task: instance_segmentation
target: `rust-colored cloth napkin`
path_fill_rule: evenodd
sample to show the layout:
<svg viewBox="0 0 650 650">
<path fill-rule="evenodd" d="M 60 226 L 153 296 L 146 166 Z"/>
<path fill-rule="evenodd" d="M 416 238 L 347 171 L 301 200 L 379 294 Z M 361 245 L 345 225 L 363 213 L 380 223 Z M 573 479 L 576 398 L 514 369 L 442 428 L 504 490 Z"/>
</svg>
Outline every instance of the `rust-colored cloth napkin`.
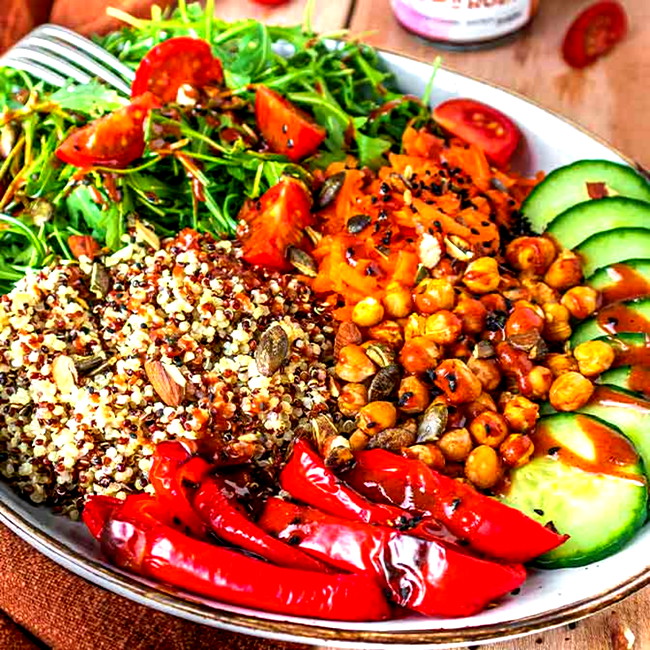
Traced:
<svg viewBox="0 0 650 650">
<path fill-rule="evenodd" d="M 267 641 L 199 625 L 153 610 L 101 589 L 72 574 L 33 549 L 4 526 L 0 524 L 0 650 L 36 650 L 46 648 L 61 650 L 306 650 L 308 646 Z"/>
</svg>

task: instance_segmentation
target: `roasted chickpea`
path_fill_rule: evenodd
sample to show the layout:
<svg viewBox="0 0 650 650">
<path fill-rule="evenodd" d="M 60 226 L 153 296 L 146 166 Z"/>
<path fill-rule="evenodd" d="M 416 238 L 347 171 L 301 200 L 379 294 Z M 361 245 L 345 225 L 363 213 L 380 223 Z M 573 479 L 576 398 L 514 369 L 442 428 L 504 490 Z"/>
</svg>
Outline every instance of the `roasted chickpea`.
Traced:
<svg viewBox="0 0 650 650">
<path fill-rule="evenodd" d="M 375 325 L 382 321 L 384 317 L 384 308 L 380 302 L 374 297 L 366 297 L 360 301 L 353 307 L 351 317 L 352 322 L 361 327 L 370 327 Z"/>
<path fill-rule="evenodd" d="M 462 321 L 463 332 L 470 334 L 478 334 L 484 329 L 487 311 L 482 302 L 463 294 L 459 299 L 454 312 Z"/>
<path fill-rule="evenodd" d="M 499 286 L 501 279 L 496 259 L 489 257 L 481 257 L 469 263 L 462 280 L 466 287 L 471 291 L 478 294 L 483 294 L 495 291 Z"/>
<path fill-rule="evenodd" d="M 473 448 L 473 443 L 469 432 L 467 428 L 457 428 L 449 431 L 442 436 L 438 442 L 438 445 L 447 461 L 458 463 L 464 462 Z"/>
<path fill-rule="evenodd" d="M 427 317 L 425 328 L 425 335 L 440 345 L 447 345 L 456 341 L 461 334 L 462 326 L 462 322 L 453 312 L 446 310 L 441 310 Z"/>
<path fill-rule="evenodd" d="M 498 311 L 505 312 L 509 311 L 508 305 L 504 296 L 499 293 L 490 293 L 483 295 L 479 298 L 480 301 L 486 309 L 488 313 Z"/>
<path fill-rule="evenodd" d="M 397 419 L 397 411 L 395 407 L 392 403 L 385 401 L 375 401 L 369 403 L 360 409 L 357 420 L 357 425 L 360 431 L 369 436 L 374 435 L 379 432 L 394 426 Z"/>
<path fill-rule="evenodd" d="M 493 399 L 488 393 L 484 392 L 475 400 L 467 404 L 464 409 L 467 418 L 471 420 L 477 417 L 486 410 L 497 412 L 497 406 Z"/>
<path fill-rule="evenodd" d="M 429 338 L 424 336 L 418 336 L 407 341 L 401 350 L 399 358 L 401 364 L 406 371 L 413 374 L 421 374 L 436 367 L 441 355 L 440 349 L 436 343 Z"/>
<path fill-rule="evenodd" d="M 569 311 L 564 305 L 556 303 L 548 303 L 543 305 L 545 317 L 545 324 L 543 332 L 544 337 L 549 341 L 558 342 L 565 341 L 571 336 L 572 330 L 569 323 L 570 317 Z"/>
<path fill-rule="evenodd" d="M 576 372 L 567 372 L 558 377 L 553 383 L 549 392 L 549 401 L 555 410 L 568 412 L 577 410 L 586 404 L 593 394 L 594 387 L 590 380 Z"/>
<path fill-rule="evenodd" d="M 456 301 L 456 296 L 454 288 L 451 282 L 447 279 L 424 278 L 413 291 L 413 298 L 417 309 L 420 313 L 427 314 L 432 314 L 440 310 L 452 310 Z"/>
<path fill-rule="evenodd" d="M 486 445 L 481 445 L 472 450 L 467 459 L 465 465 L 465 476 L 473 485 L 480 489 L 488 489 L 494 487 L 499 481 L 503 474 L 503 468 L 502 463 L 495 449 Z"/>
<path fill-rule="evenodd" d="M 582 263 L 577 254 L 571 251 L 563 251 L 551 265 L 546 273 L 544 277 L 544 282 L 551 287 L 560 291 L 564 291 L 579 284 L 582 280 L 583 275 L 582 270 Z"/>
<path fill-rule="evenodd" d="M 570 289 L 561 297 L 561 304 L 566 307 L 573 317 L 580 319 L 586 318 L 595 312 L 600 305 L 601 297 L 598 291 L 588 286 L 578 286 Z"/>
<path fill-rule="evenodd" d="M 559 292 L 545 283 L 537 281 L 531 278 L 525 278 L 521 281 L 529 290 L 530 295 L 529 300 L 539 304 L 559 302 L 560 298 Z"/>
<path fill-rule="evenodd" d="M 398 392 L 398 408 L 405 413 L 418 413 L 423 411 L 428 407 L 430 400 L 429 389 L 421 380 L 414 376 L 408 376 L 403 378 L 400 384 Z"/>
<path fill-rule="evenodd" d="M 544 326 L 544 318 L 542 310 L 538 307 L 527 301 L 520 301 L 515 304 L 513 311 L 507 319 L 505 329 L 507 336 L 511 336 L 530 332 L 535 330 L 540 332 Z"/>
<path fill-rule="evenodd" d="M 499 451 L 506 464 L 515 468 L 523 466 L 529 462 L 534 451 L 534 444 L 529 436 L 521 434 L 511 434 L 506 439 L 499 447 Z"/>
<path fill-rule="evenodd" d="M 615 352 L 611 345 L 603 341 L 587 341 L 577 346 L 573 352 L 575 358 L 579 367 L 580 373 L 588 377 L 594 377 L 609 369 L 614 361 L 615 357 Z"/>
<path fill-rule="evenodd" d="M 493 391 L 498 387 L 501 381 L 501 374 L 498 362 L 494 359 L 479 359 L 472 357 L 467 361 L 469 369 L 474 373 L 481 383 L 484 391 Z"/>
<path fill-rule="evenodd" d="M 369 438 L 366 434 L 359 430 L 355 430 L 351 435 L 349 439 L 350 447 L 353 451 L 359 451 L 364 449 L 368 446 L 369 442 Z"/>
<path fill-rule="evenodd" d="M 487 445 L 493 447 L 498 447 L 508 435 L 509 431 L 507 423 L 504 417 L 498 413 L 493 411 L 484 411 L 470 423 L 469 429 L 474 440 L 481 445 Z"/>
<path fill-rule="evenodd" d="M 346 383 L 343 387 L 338 398 L 338 407 L 342 414 L 349 417 L 356 415 L 362 407 L 368 403 L 368 391 L 365 385 L 358 383 Z"/>
<path fill-rule="evenodd" d="M 530 389 L 530 396 L 536 399 L 546 399 L 553 382 L 553 374 L 549 369 L 543 366 L 535 366 L 529 371 L 527 378 L 527 383 Z"/>
<path fill-rule="evenodd" d="M 425 335 L 426 320 L 426 316 L 418 314 L 410 314 L 408 317 L 404 326 L 404 337 L 407 341 L 412 338 L 413 338 Z"/>
<path fill-rule="evenodd" d="M 544 237 L 523 236 L 515 239 L 509 243 L 506 249 L 506 258 L 512 267 L 520 271 L 529 271 L 537 275 L 543 275 L 555 258 L 556 254 L 556 248 L 552 241 Z"/>
<path fill-rule="evenodd" d="M 335 367 L 335 371 L 338 377 L 348 382 L 358 383 L 363 381 L 374 375 L 377 369 L 374 363 L 370 360 L 361 346 L 357 345 L 347 345 L 342 348 L 339 354 L 339 360 Z"/>
<path fill-rule="evenodd" d="M 338 360 L 343 347 L 353 344 L 356 345 L 360 345 L 363 339 L 361 332 L 357 326 L 357 325 L 349 321 L 343 321 L 338 327 L 334 342 L 334 357 Z"/>
<path fill-rule="evenodd" d="M 579 367 L 577 362 L 571 354 L 550 353 L 545 357 L 544 362 L 551 371 L 554 377 L 557 377 L 566 372 L 575 371 L 579 371 Z"/>
<path fill-rule="evenodd" d="M 442 390 L 450 404 L 459 404 L 473 401 L 477 399 L 482 391 L 482 385 L 480 381 L 473 373 L 464 362 L 458 359 L 447 359 L 438 365 L 436 373 L 435 385 Z"/>
<path fill-rule="evenodd" d="M 386 344 L 395 349 L 401 348 L 404 342 L 404 339 L 402 327 L 397 322 L 390 320 L 385 320 L 369 329 L 369 334 L 371 338 Z"/>
<path fill-rule="evenodd" d="M 539 417 L 539 405 L 521 395 L 515 395 L 504 404 L 503 415 L 511 430 L 522 432 L 532 429 L 535 425 Z"/>
<path fill-rule="evenodd" d="M 386 315 L 393 318 L 405 318 L 413 311 L 413 301 L 409 290 L 397 282 L 392 282 L 387 286 L 383 301 Z"/>
<path fill-rule="evenodd" d="M 420 444 L 411 446 L 403 449 L 403 454 L 408 457 L 417 459 L 421 461 L 429 467 L 435 470 L 442 470 L 445 466 L 445 458 L 439 448 L 434 444 L 428 443 L 430 444 Z"/>
</svg>

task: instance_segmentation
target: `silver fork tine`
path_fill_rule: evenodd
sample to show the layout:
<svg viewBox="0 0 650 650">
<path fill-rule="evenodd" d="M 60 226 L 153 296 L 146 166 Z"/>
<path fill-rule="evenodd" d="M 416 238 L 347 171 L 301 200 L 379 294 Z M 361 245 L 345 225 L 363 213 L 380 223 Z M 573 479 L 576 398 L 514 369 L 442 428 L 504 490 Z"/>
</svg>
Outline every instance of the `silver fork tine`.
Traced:
<svg viewBox="0 0 650 650">
<path fill-rule="evenodd" d="M 15 58 L 11 54 L 7 54 L 2 57 L 1 64 L 16 69 L 26 72 L 33 75 L 37 78 L 57 87 L 62 87 L 66 84 L 67 80 L 51 70 L 31 61 Z"/>
<path fill-rule="evenodd" d="M 18 45 L 11 49 L 6 56 L 15 59 L 32 61 L 44 67 L 53 68 L 62 75 L 79 83 L 86 84 L 90 82 L 92 77 L 76 67 L 71 65 L 64 60 L 56 59 L 46 52 L 28 48 Z M 2 63 L 7 59 L 3 58 Z"/>
<path fill-rule="evenodd" d="M 71 30 L 56 25 L 48 24 L 44 24 L 34 30 L 34 34 L 42 34 L 65 41 L 72 45 L 81 49 L 115 71 L 130 84 L 134 80 L 135 72 L 97 44 Z"/>
<path fill-rule="evenodd" d="M 39 51 L 46 50 L 54 53 L 66 59 L 80 68 L 103 80 L 128 96 L 130 93 L 130 87 L 125 81 L 92 58 L 79 50 L 63 43 L 48 39 L 35 35 L 30 35 L 23 39 L 19 44 L 19 48 L 32 48 Z"/>
</svg>

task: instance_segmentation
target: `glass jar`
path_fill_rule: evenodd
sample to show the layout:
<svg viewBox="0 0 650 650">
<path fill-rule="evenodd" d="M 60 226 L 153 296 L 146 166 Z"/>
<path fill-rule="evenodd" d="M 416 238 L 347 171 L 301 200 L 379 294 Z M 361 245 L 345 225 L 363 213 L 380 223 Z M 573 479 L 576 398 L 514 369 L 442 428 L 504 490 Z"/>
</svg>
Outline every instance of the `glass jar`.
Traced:
<svg viewBox="0 0 650 650">
<path fill-rule="evenodd" d="M 537 12 L 539 0 L 391 0 L 392 9 L 398 21 L 407 29 L 441 46 L 462 49 L 473 49 L 495 45 L 516 33 L 528 24 Z"/>
</svg>

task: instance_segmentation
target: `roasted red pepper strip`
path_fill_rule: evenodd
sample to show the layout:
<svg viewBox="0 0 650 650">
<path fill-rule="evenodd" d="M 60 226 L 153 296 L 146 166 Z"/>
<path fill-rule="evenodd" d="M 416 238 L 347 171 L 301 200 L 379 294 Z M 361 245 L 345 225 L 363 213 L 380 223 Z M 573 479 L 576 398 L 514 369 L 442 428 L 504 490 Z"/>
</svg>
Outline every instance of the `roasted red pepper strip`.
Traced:
<svg viewBox="0 0 650 650">
<path fill-rule="evenodd" d="M 232 491 L 220 477 L 208 477 L 202 483 L 193 500 L 193 506 L 203 520 L 219 538 L 238 547 L 255 553 L 263 558 L 281 566 L 313 571 L 329 571 L 328 566 L 298 549 L 278 540 L 267 533 L 252 521 L 238 502 Z"/>
<path fill-rule="evenodd" d="M 427 616 L 468 616 L 483 610 L 489 603 L 508 593 L 522 584 L 527 574 L 522 565 L 505 565 L 472 556 L 447 547 L 443 544 L 421 540 L 386 527 L 348 521 L 321 512 L 313 508 L 293 504 L 271 497 L 260 520 L 260 525 L 280 538 L 333 563 L 341 569 L 373 575 L 388 589 L 396 603 Z"/>
<path fill-rule="evenodd" d="M 156 447 L 153 458 L 153 462 L 149 475 L 149 479 L 160 502 L 165 504 L 176 525 L 195 537 L 202 538 L 206 536 L 207 528 L 205 524 L 193 508 L 186 490 L 190 485 L 184 484 L 183 472 L 191 472 L 191 476 L 185 476 L 185 482 L 196 483 L 195 488 L 202 478 L 210 471 L 211 467 L 205 460 L 193 456 L 192 451 L 183 442 L 175 441 L 160 442 Z M 181 470 L 188 461 L 192 461 L 192 465 Z"/>
<path fill-rule="evenodd" d="M 393 506 L 373 503 L 347 485 L 328 468 L 320 457 L 305 440 L 299 439 L 295 444 L 289 461 L 282 470 L 280 477 L 281 487 L 298 500 L 333 515 L 362 522 L 396 526 L 408 526 L 414 516 L 404 510 Z"/>
<path fill-rule="evenodd" d="M 155 498 L 145 500 L 128 497 L 123 506 L 114 511 L 102 530 L 101 539 L 102 550 L 114 564 L 148 578 L 161 581 L 219 601 L 290 615 L 339 620 L 373 621 L 388 618 L 390 611 L 381 589 L 374 579 L 361 575 L 330 574 L 278 567 L 266 562 L 243 555 L 235 551 L 194 539 L 160 522 L 156 517 L 158 505 Z"/>
<path fill-rule="evenodd" d="M 471 487 L 431 470 L 420 461 L 402 457 L 384 450 L 362 451 L 356 455 L 357 465 L 344 476 L 352 486 L 371 499 L 417 511 L 441 521 L 452 533 L 464 540 L 476 551 L 507 562 L 526 562 L 562 544 L 569 536 L 559 534 L 528 517 L 523 513 L 477 491 Z"/>
<path fill-rule="evenodd" d="M 85 504 L 82 513 L 82 520 L 94 538 L 99 539 L 104 526 L 113 512 L 122 505 L 123 500 L 113 497 L 101 495 L 94 495 L 89 497 Z"/>
</svg>

